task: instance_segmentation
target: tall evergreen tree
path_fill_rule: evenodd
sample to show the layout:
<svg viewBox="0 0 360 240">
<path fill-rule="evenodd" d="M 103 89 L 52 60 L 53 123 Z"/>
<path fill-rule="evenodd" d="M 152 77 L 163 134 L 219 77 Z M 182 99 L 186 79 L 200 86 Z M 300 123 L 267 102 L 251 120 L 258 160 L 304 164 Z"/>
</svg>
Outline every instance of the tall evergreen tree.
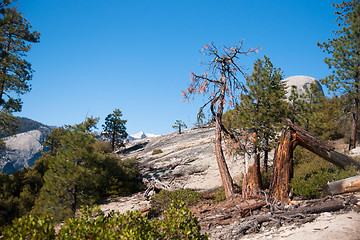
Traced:
<svg viewBox="0 0 360 240">
<path fill-rule="evenodd" d="M 55 220 L 61 220 L 70 217 L 74 217 L 77 208 L 84 204 L 91 204 L 98 200 L 97 187 L 99 183 L 98 175 L 96 171 L 97 162 L 101 160 L 101 155 L 94 151 L 93 143 L 95 142 L 95 136 L 89 130 L 93 125 L 94 119 L 90 119 L 81 124 L 73 126 L 66 127 L 66 133 L 61 136 L 61 146 L 57 148 L 58 154 L 53 156 L 49 157 L 48 169 L 45 173 L 44 178 L 44 184 L 40 191 L 40 195 L 35 204 L 33 212 L 40 215 L 49 214 L 53 216 Z"/>
<path fill-rule="evenodd" d="M 337 38 L 329 39 L 328 42 L 318 43 L 318 46 L 322 48 L 324 52 L 328 52 L 331 56 L 324 59 L 325 63 L 333 70 L 333 73 L 321 81 L 326 84 L 331 91 L 342 91 L 345 95 L 349 97 L 351 105 L 351 110 L 352 124 L 350 137 L 349 150 L 356 147 L 356 143 L 358 135 L 357 130 L 359 122 L 360 92 L 360 0 L 353 0 L 348 2 L 343 2 L 340 4 L 332 4 L 339 10 L 334 13 L 338 15 L 337 19 L 339 30 L 333 32 Z"/>
<path fill-rule="evenodd" d="M 20 98 L 14 98 L 13 92 L 17 95 L 21 95 L 31 90 L 30 87 L 29 82 L 32 78 L 33 71 L 29 62 L 25 60 L 26 54 L 31 48 L 31 43 L 38 43 L 40 34 L 36 31 L 31 31 L 31 27 L 25 18 L 22 17 L 22 13 L 15 8 L 5 7 L 1 13 L 0 26 L 0 57 L 1 55 L 0 64 L 0 106 L 4 109 L 14 111 L 20 111 L 22 103 Z"/>
<path fill-rule="evenodd" d="M 103 135 L 110 140 L 111 145 L 112 147 L 112 151 L 114 151 L 115 147 L 119 146 L 123 146 L 123 142 L 127 135 L 125 124 L 126 124 L 127 120 L 122 120 L 121 117 L 123 116 L 120 110 L 119 109 L 115 109 L 112 114 L 110 114 L 106 117 L 105 122 L 103 126 L 104 130 Z"/>
<path fill-rule="evenodd" d="M 13 112 L 21 111 L 22 104 L 21 100 L 18 96 L 30 91 L 30 86 L 28 82 L 32 79 L 32 71 L 31 64 L 25 60 L 26 54 L 31 49 L 31 43 L 35 43 L 39 42 L 39 33 L 35 31 L 31 31 L 31 27 L 25 18 L 22 17 L 22 13 L 15 8 L 10 8 L 11 0 L 2 0 L 0 3 L 0 65 L 0 135 L 6 135 L 13 134 L 17 128 L 17 123 L 16 118 L 12 116 Z"/>
<path fill-rule="evenodd" d="M 287 105 L 285 101 L 285 86 L 282 81 L 283 75 L 280 68 L 275 68 L 268 57 L 264 56 L 264 60 L 259 59 L 255 61 L 254 65 L 253 72 L 250 76 L 246 78 L 246 87 L 247 91 L 241 95 L 241 102 L 237 108 L 240 126 L 243 131 L 243 137 L 248 138 L 247 146 L 243 149 L 245 152 L 245 173 L 242 190 L 244 198 L 250 197 L 254 191 L 260 190 L 261 186 L 260 165 L 260 153 L 264 152 L 264 163 L 266 171 L 268 166 L 268 154 L 275 144 L 276 133 L 280 130 L 282 121 L 286 114 Z"/>
<path fill-rule="evenodd" d="M 277 133 L 281 128 L 281 124 L 286 114 L 285 89 L 284 83 L 282 82 L 283 76 L 282 72 L 280 68 L 275 68 L 268 57 L 264 56 L 264 60 L 259 59 L 255 61 L 253 72 L 246 80 L 246 84 L 247 92 L 241 96 L 241 102 L 238 109 L 241 117 L 242 128 L 255 135 L 253 152 L 257 153 L 264 152 L 264 157 L 265 167 L 267 168 L 268 153 L 274 146 L 274 141 Z"/>
</svg>

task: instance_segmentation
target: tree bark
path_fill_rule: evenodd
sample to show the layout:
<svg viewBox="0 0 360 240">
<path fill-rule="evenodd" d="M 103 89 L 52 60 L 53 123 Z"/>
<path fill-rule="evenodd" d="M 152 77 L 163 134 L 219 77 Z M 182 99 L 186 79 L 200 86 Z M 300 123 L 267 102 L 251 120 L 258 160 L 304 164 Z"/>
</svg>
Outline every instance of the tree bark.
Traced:
<svg viewBox="0 0 360 240">
<path fill-rule="evenodd" d="M 338 181 L 328 182 L 327 184 L 328 188 L 328 192 L 332 194 L 333 195 L 345 193 L 360 191 L 360 175 L 359 175 L 357 176 L 356 176 L 344 179 Z"/>
<path fill-rule="evenodd" d="M 3 75 L 3 80 L 0 81 L 0 104 L 2 105 L 4 101 L 3 98 L 4 89 L 5 85 L 5 80 L 6 76 L 5 78 L 7 71 L 6 73 L 6 68 L 4 67 L 1 72 L 1 75 Z"/>
<path fill-rule="evenodd" d="M 344 154 L 335 151 L 335 148 L 320 139 L 315 137 L 308 132 L 288 121 L 288 126 L 294 131 L 296 140 L 300 146 L 301 146 L 314 153 L 324 159 L 334 164 L 339 167 L 344 168 L 344 167 L 353 165 L 357 167 L 358 170 L 360 170 L 360 164 L 359 162 Z"/>
<path fill-rule="evenodd" d="M 2 105 L 4 103 L 3 96 L 5 89 L 6 76 L 8 73 L 8 71 L 6 67 L 3 67 L 1 71 L 1 73 L 3 76 L 3 78 L 1 82 L 0 83 L 0 105 Z M 8 40 L 6 44 L 5 50 L 0 54 L 2 54 L 1 59 L 2 61 L 6 61 L 4 59 L 8 56 L 11 49 L 10 43 L 12 42 Z M 11 39 L 12 37 L 12 36 L 10 33 L 8 39 Z"/>
<path fill-rule="evenodd" d="M 112 139 L 111 143 L 112 151 L 116 150 L 115 149 L 115 131 L 113 131 L 112 135 Z"/>
<path fill-rule="evenodd" d="M 353 100 L 354 101 L 353 103 L 352 120 L 352 124 L 350 137 L 349 150 L 353 149 L 356 147 L 357 133 L 357 128 L 359 121 L 359 97 L 358 99 L 359 93 L 359 89 L 358 85 L 356 85 L 355 94 L 355 96 Z M 355 82 L 358 84 L 358 81 Z"/>
<path fill-rule="evenodd" d="M 270 196 L 274 197 L 277 201 L 286 202 L 289 200 L 290 185 L 290 181 L 293 176 L 293 151 L 296 146 L 297 142 L 296 143 L 295 139 L 293 135 L 295 133 L 287 128 L 281 135 L 277 146 L 275 152 L 273 164 L 273 171 L 271 183 L 270 188 Z"/>
<path fill-rule="evenodd" d="M 264 164 L 265 172 L 268 172 L 268 158 L 269 150 L 267 147 L 264 152 Z M 265 142 L 266 146 L 269 146 L 269 139 L 267 138 L 266 137 Z"/>
<path fill-rule="evenodd" d="M 247 162 L 246 167 L 246 172 L 244 176 L 242 187 L 242 197 L 245 199 L 249 199 L 259 191 L 262 189 L 262 185 L 260 169 L 260 154 L 255 153 L 257 154 L 252 154 Z"/>
<path fill-rule="evenodd" d="M 226 199 L 234 195 L 234 188 L 232 179 L 226 163 L 221 144 L 221 127 L 216 122 L 215 127 L 215 150 L 217 162 L 219 169 L 222 181 L 224 187 Z"/>
<path fill-rule="evenodd" d="M 222 136 L 221 132 L 222 128 L 222 117 L 224 105 L 224 100 L 226 91 L 225 86 L 226 88 L 226 79 L 223 75 L 222 80 L 224 83 L 222 87 L 221 92 L 218 99 L 217 106 L 217 111 L 215 117 L 215 150 L 217 162 L 222 181 L 224 187 L 225 195 L 227 199 L 233 196 L 234 194 L 234 188 L 232 179 L 226 163 L 222 147 Z M 214 105 L 217 102 L 213 102 Z"/>
<path fill-rule="evenodd" d="M 290 122 L 288 122 L 288 129 L 284 131 L 280 137 L 275 153 L 273 167 L 273 173 L 270 188 L 270 195 L 278 200 L 278 201 L 285 202 L 289 201 L 290 183 L 293 173 L 293 151 L 297 145 L 299 145 L 305 148 L 337 166 L 342 167 L 354 165 L 360 170 L 360 163 L 348 156 L 335 151 L 334 148 L 325 142 L 315 137 L 306 131 Z"/>
</svg>

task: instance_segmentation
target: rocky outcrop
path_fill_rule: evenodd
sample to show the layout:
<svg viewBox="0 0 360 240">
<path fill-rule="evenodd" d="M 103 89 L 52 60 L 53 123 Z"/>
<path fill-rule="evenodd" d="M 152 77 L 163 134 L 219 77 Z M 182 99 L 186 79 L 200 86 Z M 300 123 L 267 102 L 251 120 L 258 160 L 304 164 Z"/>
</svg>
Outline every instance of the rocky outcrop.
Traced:
<svg viewBox="0 0 360 240">
<path fill-rule="evenodd" d="M 43 148 L 42 144 L 46 138 L 47 135 L 51 132 L 51 128 L 42 125 L 39 129 L 29 131 L 12 136 L 4 138 L 4 140 L 7 149 L 1 153 L 0 157 L 0 172 L 10 174 L 24 167 L 29 167 L 33 166 L 35 161 L 41 156 L 41 152 L 40 152 Z"/>
<path fill-rule="evenodd" d="M 125 148 L 118 153 L 124 158 L 129 158 L 136 157 L 141 169 L 141 173 L 146 180 L 149 181 L 156 179 L 171 185 L 175 188 L 188 188 L 200 190 L 215 188 L 222 185 L 220 176 L 215 156 L 214 128 L 193 128 L 183 131 L 181 135 L 177 132 L 152 138 L 139 139 L 128 143 Z M 235 182 L 238 182 L 243 171 L 243 160 L 230 156 L 226 156 L 228 167 Z M 154 150 L 160 150 L 161 153 L 155 154 Z"/>
</svg>

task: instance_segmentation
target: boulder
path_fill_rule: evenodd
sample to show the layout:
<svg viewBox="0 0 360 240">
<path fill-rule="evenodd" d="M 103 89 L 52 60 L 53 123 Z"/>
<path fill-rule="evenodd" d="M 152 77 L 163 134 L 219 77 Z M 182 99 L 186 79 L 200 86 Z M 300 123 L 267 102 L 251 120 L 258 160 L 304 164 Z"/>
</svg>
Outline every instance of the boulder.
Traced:
<svg viewBox="0 0 360 240">
<path fill-rule="evenodd" d="M 123 150 L 119 152 L 122 158 L 129 158 L 136 157 L 141 170 L 141 174 L 146 181 L 150 182 L 156 179 L 166 184 L 170 184 L 173 189 L 184 188 L 188 188 L 200 190 L 204 190 L 216 188 L 222 185 L 221 179 L 215 156 L 215 135 L 214 128 L 190 128 L 192 129 L 183 130 L 181 135 L 176 132 L 156 137 L 140 139 L 129 142 Z M 235 182 L 238 183 L 243 172 L 243 159 L 238 159 L 233 156 L 226 155 L 226 160 L 231 174 Z M 152 153 L 159 148 L 163 152 L 156 154 Z"/>
</svg>

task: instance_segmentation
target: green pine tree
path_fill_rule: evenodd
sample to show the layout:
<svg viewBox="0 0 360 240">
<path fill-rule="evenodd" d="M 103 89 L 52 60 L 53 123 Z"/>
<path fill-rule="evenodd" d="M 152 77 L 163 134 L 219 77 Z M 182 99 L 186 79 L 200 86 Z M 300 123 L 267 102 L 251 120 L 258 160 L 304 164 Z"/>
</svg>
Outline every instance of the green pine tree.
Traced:
<svg viewBox="0 0 360 240">
<path fill-rule="evenodd" d="M 46 139 L 43 143 L 43 146 L 49 148 L 49 151 L 45 152 L 44 154 L 46 155 L 55 156 L 59 154 L 59 151 L 58 151 L 61 147 L 61 139 L 67 132 L 67 130 L 66 129 L 62 127 L 57 127 L 59 128 L 56 128 L 48 135 Z"/>
<path fill-rule="evenodd" d="M 12 0 L 2 0 L 0 3 L 0 84 L 0 135 L 9 135 L 14 134 L 17 129 L 18 121 L 12 115 L 12 113 L 21 111 L 22 105 L 21 99 L 13 96 L 18 96 L 30 91 L 30 86 L 28 82 L 32 79 L 32 71 L 31 64 L 25 60 L 26 54 L 31 48 L 31 43 L 35 43 L 39 42 L 39 33 L 35 31 L 31 31 L 31 26 L 18 10 L 10 7 Z M 0 143 L 4 148 L 4 143 L 0 139 Z"/>
<path fill-rule="evenodd" d="M 124 139 L 128 136 L 125 125 L 127 121 L 128 120 L 122 120 L 121 117 L 123 116 L 120 110 L 119 109 L 115 109 L 112 114 L 108 115 L 105 120 L 105 124 L 103 125 L 104 131 L 102 135 L 109 139 L 111 144 L 112 150 L 113 152 L 115 149 L 115 147 L 121 146 L 125 145 L 123 143 Z"/>
<path fill-rule="evenodd" d="M 186 124 L 181 120 L 176 120 L 173 126 L 172 126 L 173 128 L 178 130 L 179 134 L 181 134 L 181 131 L 182 127 L 185 128 L 187 128 Z"/>
<path fill-rule="evenodd" d="M 20 111 L 22 104 L 20 98 L 13 98 L 14 93 L 18 95 L 22 95 L 30 90 L 29 82 L 32 78 L 33 71 L 29 62 L 25 60 L 26 54 L 31 48 L 31 43 L 38 43 L 40 34 L 36 31 L 31 31 L 31 27 L 25 18 L 22 17 L 22 13 L 15 8 L 6 7 L 1 11 L 0 28 L 0 57 L 1 55 L 0 64 L 0 106 L 4 109 L 15 111 Z"/>
<path fill-rule="evenodd" d="M 247 136 L 251 136 L 252 147 L 251 151 L 256 154 L 264 151 L 264 159 L 265 167 L 267 170 L 268 152 L 274 147 L 276 135 L 282 126 L 281 124 L 284 118 L 286 110 L 285 93 L 285 85 L 281 80 L 284 78 L 280 68 L 275 68 L 268 57 L 264 56 L 264 60 L 259 59 L 255 61 L 253 72 L 246 80 L 246 84 L 247 92 L 241 96 L 241 102 L 238 107 L 239 120 L 240 128 L 246 131 Z"/>
<path fill-rule="evenodd" d="M 0 137 L 4 137 L 9 136 L 13 134 L 17 131 L 19 124 L 19 120 L 17 117 L 13 116 L 11 112 L 6 110 L 1 111 L 0 109 Z M 0 139 L 0 150 L 4 150 L 6 146 L 5 145 L 5 141 L 4 143 L 3 139 Z"/>
<path fill-rule="evenodd" d="M 356 147 L 356 143 L 358 135 L 357 130 L 359 122 L 360 92 L 360 0 L 353 0 L 348 2 L 343 2 L 339 4 L 333 4 L 338 10 L 334 13 L 338 16 L 336 21 L 340 30 L 334 31 L 336 37 L 327 41 L 329 42 L 318 43 L 318 46 L 322 48 L 324 52 L 328 52 L 331 56 L 324 59 L 325 63 L 333 70 L 333 73 L 321 81 L 328 86 L 330 90 L 336 92 L 340 91 L 348 97 L 351 105 L 350 112 L 352 120 L 351 132 L 350 137 L 349 150 Z"/>
<path fill-rule="evenodd" d="M 61 138 L 61 147 L 57 148 L 58 154 L 49 157 L 48 169 L 44 175 L 44 184 L 40 191 L 40 195 L 36 202 L 33 213 L 41 215 L 51 214 L 55 220 L 62 220 L 70 217 L 74 217 L 77 208 L 84 204 L 91 204 L 95 202 L 99 199 L 98 188 L 100 177 L 97 173 L 98 162 L 102 161 L 102 155 L 94 151 L 93 145 L 96 140 L 94 135 L 89 131 L 95 119 L 91 119 L 79 125 L 66 127 L 66 132 Z"/>
</svg>

